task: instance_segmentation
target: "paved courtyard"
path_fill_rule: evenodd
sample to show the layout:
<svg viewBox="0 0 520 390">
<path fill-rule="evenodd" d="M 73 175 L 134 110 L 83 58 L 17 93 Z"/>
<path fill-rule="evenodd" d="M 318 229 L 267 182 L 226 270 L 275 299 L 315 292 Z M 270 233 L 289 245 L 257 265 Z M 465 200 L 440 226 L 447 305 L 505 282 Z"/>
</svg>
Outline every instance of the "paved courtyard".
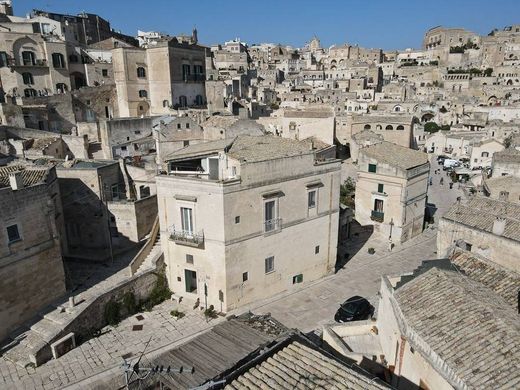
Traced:
<svg viewBox="0 0 520 390">
<path fill-rule="evenodd" d="M 331 322 L 339 303 L 353 295 L 365 296 L 375 303 L 381 276 L 387 274 L 400 274 L 413 271 L 423 260 L 436 258 L 436 226 L 439 218 L 463 193 L 457 188 L 449 189 L 447 176 L 442 172 L 441 175 L 432 175 L 433 183 L 429 191 L 429 203 L 436 206 L 435 224 L 410 241 L 396 247 L 390 253 L 386 238 L 373 234 L 360 235 L 357 239 L 368 239 L 365 243 L 354 248 L 351 243 L 345 243 L 345 251 L 351 251 L 352 258 L 335 274 L 272 299 L 256 303 L 230 314 L 239 314 L 248 310 L 259 314 L 268 312 L 287 326 L 297 328 L 305 332 L 319 330 L 323 324 Z M 208 329 L 225 318 L 221 317 L 207 322 L 201 310 L 184 304 L 168 301 L 142 314 L 142 319 L 136 315 L 125 319 L 116 327 L 105 327 L 100 336 L 86 342 L 57 360 L 52 360 L 39 368 L 28 367 L 24 368 L 0 358 L 0 389 L 40 389 L 91 388 L 94 380 L 107 374 L 121 373 L 122 356 L 131 357 L 138 356 L 150 338 L 147 356 L 183 343 Z M 186 313 L 184 318 L 176 320 L 169 314 L 174 308 Z M 432 172 L 439 167 L 434 160 L 432 164 Z M 368 254 L 369 246 L 376 250 L 373 255 Z M 439 185 L 440 177 L 444 177 L 444 186 Z"/>
</svg>

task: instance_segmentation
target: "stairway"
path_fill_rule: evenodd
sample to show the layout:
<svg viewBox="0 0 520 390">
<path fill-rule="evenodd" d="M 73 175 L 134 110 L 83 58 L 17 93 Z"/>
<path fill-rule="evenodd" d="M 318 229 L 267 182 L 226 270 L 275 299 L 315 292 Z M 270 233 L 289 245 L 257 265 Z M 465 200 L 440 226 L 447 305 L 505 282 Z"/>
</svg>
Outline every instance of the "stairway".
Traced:
<svg viewBox="0 0 520 390">
<path fill-rule="evenodd" d="M 148 255 L 140 266 L 137 270 L 136 274 L 144 272 L 148 270 L 156 268 L 156 260 L 162 255 L 162 251 L 160 239 L 160 233 L 158 233 L 154 244 Z"/>
</svg>

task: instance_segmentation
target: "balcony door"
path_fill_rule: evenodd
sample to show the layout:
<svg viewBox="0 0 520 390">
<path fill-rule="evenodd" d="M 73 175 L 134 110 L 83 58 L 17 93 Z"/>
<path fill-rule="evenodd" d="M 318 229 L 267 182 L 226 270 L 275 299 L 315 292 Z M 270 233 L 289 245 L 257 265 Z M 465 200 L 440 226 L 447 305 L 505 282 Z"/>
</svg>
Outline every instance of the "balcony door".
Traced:
<svg viewBox="0 0 520 390">
<path fill-rule="evenodd" d="M 384 204 L 383 200 L 379 199 L 375 199 L 374 206 L 374 211 L 381 213 L 385 212 L 384 211 L 383 206 L 384 208 Z"/>
<path fill-rule="evenodd" d="M 190 208 L 181 207 L 181 221 L 182 229 L 184 232 L 189 234 L 193 234 L 193 216 L 192 209 Z"/>
</svg>

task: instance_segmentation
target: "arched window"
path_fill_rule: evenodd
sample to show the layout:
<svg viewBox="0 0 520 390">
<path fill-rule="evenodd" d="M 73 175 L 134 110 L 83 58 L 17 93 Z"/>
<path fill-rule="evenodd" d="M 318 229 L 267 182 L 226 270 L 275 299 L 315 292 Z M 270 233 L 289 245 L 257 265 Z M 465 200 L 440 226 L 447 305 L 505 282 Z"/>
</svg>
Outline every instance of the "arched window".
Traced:
<svg viewBox="0 0 520 390">
<path fill-rule="evenodd" d="M 395 106 L 394 108 L 394 112 L 400 112 L 401 111 L 401 107 L 399 106 Z"/>
<path fill-rule="evenodd" d="M 28 72 L 24 72 L 23 74 L 22 72 L 23 83 L 27 85 L 34 84 L 33 74 L 32 76 L 32 74 Z"/>
<path fill-rule="evenodd" d="M 67 85 L 63 83 L 60 83 L 56 84 L 56 89 L 58 93 L 65 93 L 67 90 Z"/>
<path fill-rule="evenodd" d="M 72 63 L 78 63 L 79 61 L 79 59 L 77 55 L 73 54 L 72 53 L 69 57 L 69 62 Z"/>
<path fill-rule="evenodd" d="M 388 130 L 393 130 L 393 126 L 391 125 L 387 125 L 385 129 Z"/>
<path fill-rule="evenodd" d="M 146 76 L 146 71 L 144 67 L 138 67 L 137 70 L 137 77 L 140 78 L 145 78 Z"/>
<path fill-rule="evenodd" d="M 65 68 L 65 61 L 64 56 L 60 53 L 53 53 L 52 56 L 53 67 L 56 68 Z"/>
<path fill-rule="evenodd" d="M 25 97 L 33 97 L 37 96 L 37 91 L 35 89 L 31 88 L 26 88 L 28 89 L 24 89 L 24 93 Z"/>
<path fill-rule="evenodd" d="M 481 155 L 481 157 L 489 157 L 489 153 L 487 152 L 482 152 Z"/>
<path fill-rule="evenodd" d="M 370 130 L 371 129 L 371 125 L 369 124 L 367 124 L 364 126 L 364 130 Z"/>
<path fill-rule="evenodd" d="M 169 107 L 169 101 L 167 100 L 163 100 L 163 107 Z"/>
<path fill-rule="evenodd" d="M 195 104 L 199 106 L 203 104 L 203 99 L 201 95 L 196 95 L 195 102 Z"/>
<path fill-rule="evenodd" d="M 22 61 L 23 65 L 27 66 L 31 65 L 35 65 L 35 57 L 34 52 L 30 51 L 22 51 Z"/>
<path fill-rule="evenodd" d="M 146 90 L 139 90 L 139 92 L 138 93 L 140 98 L 147 98 L 148 95 Z"/>
<path fill-rule="evenodd" d="M 402 125 L 398 125 L 396 128 L 396 130 L 404 130 L 404 126 Z"/>
<path fill-rule="evenodd" d="M 382 126 L 380 125 L 376 125 L 376 130 L 382 130 Z"/>
<path fill-rule="evenodd" d="M 187 100 L 186 96 L 183 95 L 179 97 L 179 105 L 182 107 L 186 107 L 187 105 Z"/>
</svg>

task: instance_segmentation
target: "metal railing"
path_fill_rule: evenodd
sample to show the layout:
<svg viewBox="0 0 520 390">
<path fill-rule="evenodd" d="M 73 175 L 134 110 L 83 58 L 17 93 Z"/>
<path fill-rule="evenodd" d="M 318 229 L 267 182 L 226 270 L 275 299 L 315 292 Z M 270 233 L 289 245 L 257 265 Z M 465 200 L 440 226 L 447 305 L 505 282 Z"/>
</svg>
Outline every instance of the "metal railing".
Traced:
<svg viewBox="0 0 520 390">
<path fill-rule="evenodd" d="M 264 223 L 264 232 L 269 232 L 281 230 L 282 226 L 282 219 L 280 218 L 275 218 L 277 219 L 265 220 Z"/>
<path fill-rule="evenodd" d="M 378 211 L 372 210 L 371 215 L 371 220 L 378 222 L 383 222 L 384 220 L 384 212 L 380 212 Z"/>
<path fill-rule="evenodd" d="M 174 225 L 173 225 L 168 229 L 170 234 L 170 239 L 178 243 L 184 243 L 194 245 L 202 245 L 204 242 L 204 234 L 203 230 L 197 233 L 190 231 L 180 229 L 176 229 Z"/>
</svg>

